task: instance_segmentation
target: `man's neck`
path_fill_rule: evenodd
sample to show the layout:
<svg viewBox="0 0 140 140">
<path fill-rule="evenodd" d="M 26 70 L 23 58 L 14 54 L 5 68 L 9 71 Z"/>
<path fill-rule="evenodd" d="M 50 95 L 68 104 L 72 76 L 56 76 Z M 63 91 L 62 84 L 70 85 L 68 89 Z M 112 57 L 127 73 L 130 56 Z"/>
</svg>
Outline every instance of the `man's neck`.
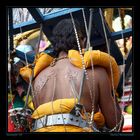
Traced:
<svg viewBox="0 0 140 140">
<path fill-rule="evenodd" d="M 58 59 L 60 57 L 64 57 L 68 55 L 66 52 L 62 51 L 61 51 L 58 56 Z"/>
</svg>

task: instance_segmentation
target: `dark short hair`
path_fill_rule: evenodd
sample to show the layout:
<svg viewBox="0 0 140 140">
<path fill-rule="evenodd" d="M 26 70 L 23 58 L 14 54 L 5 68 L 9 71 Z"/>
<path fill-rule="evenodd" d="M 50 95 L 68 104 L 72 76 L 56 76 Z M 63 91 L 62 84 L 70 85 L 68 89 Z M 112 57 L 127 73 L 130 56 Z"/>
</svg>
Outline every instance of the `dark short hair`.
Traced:
<svg viewBox="0 0 140 140">
<path fill-rule="evenodd" d="M 78 50 L 78 47 L 76 38 L 73 25 L 71 19 L 64 19 L 62 20 L 54 27 L 53 32 L 53 37 L 51 38 L 51 42 L 53 46 L 55 51 L 56 51 L 58 55 L 59 53 L 60 52 L 62 51 L 69 52 L 67 51 L 71 49 Z M 83 39 L 85 36 L 85 32 L 83 26 L 81 26 L 79 22 L 75 19 L 74 20 L 75 24 L 79 39 Z"/>
</svg>

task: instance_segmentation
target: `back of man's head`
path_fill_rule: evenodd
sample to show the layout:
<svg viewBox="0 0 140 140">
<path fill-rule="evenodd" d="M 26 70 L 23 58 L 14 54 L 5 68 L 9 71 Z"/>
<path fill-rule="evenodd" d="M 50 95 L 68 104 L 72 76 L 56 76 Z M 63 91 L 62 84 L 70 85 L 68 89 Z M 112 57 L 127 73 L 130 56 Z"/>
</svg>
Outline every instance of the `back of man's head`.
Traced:
<svg viewBox="0 0 140 140">
<path fill-rule="evenodd" d="M 68 52 L 68 50 L 73 49 L 78 50 L 78 47 L 76 37 L 74 30 L 73 23 L 72 25 L 72 20 L 70 19 L 64 19 L 62 20 L 54 27 L 53 32 L 53 36 L 51 40 L 51 42 L 53 46 L 55 51 L 59 54 L 59 52 L 63 51 Z M 76 29 L 78 34 L 79 40 L 82 39 L 84 39 L 84 31 L 82 27 L 77 20 L 74 20 L 75 22 Z"/>
</svg>

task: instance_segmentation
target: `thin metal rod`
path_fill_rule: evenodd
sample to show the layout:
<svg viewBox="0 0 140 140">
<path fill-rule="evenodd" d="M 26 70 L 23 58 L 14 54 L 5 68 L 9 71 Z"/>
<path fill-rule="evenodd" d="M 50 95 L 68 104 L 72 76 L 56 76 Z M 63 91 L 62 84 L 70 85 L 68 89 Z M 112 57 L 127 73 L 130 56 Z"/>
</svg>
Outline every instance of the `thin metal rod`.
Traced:
<svg viewBox="0 0 140 140">
<path fill-rule="evenodd" d="M 26 55 L 25 49 L 25 45 L 24 47 L 24 53 L 26 65 L 28 66 L 27 53 Z M 22 28 L 20 28 L 21 33 L 20 31 L 21 35 L 22 35 L 23 31 L 22 33 Z M 22 40 L 24 40 L 23 36 L 21 36 Z"/>
<path fill-rule="evenodd" d="M 39 51 L 40 41 L 42 38 L 43 25 L 41 22 L 40 27 L 40 32 L 37 44 L 36 51 L 36 56 Z"/>
<path fill-rule="evenodd" d="M 89 47 L 90 43 L 90 38 L 91 32 L 92 22 L 93 12 L 93 8 L 91 8 L 90 11 L 90 15 L 89 24 L 89 28 L 87 34 L 87 41 L 86 50 L 88 50 L 90 46 Z M 85 73 L 83 69 L 82 74 L 82 78 L 80 86 L 79 95 L 79 99 L 81 99 L 81 96 L 83 92 L 83 87 L 85 79 Z"/>
<path fill-rule="evenodd" d="M 89 25 L 87 37 L 87 42 L 88 46 L 87 44 L 86 48 L 88 50 L 90 46 L 90 42 L 91 32 L 92 23 L 93 15 L 93 8 L 90 8 L 90 14 Z"/>
<path fill-rule="evenodd" d="M 113 73 L 111 60 L 110 57 L 111 57 L 110 48 L 109 42 L 107 36 L 105 24 L 102 11 L 100 7 L 99 9 L 99 11 L 101 18 L 101 20 L 103 28 L 105 39 L 107 47 L 107 50 L 109 54 L 110 65 L 111 75 L 111 79 L 112 85 L 113 95 L 114 99 L 116 98 L 115 95 L 114 81 Z M 117 124 L 117 120 L 118 120 L 117 116 L 116 103 L 114 100 L 114 107 L 115 112 L 116 126 Z"/>
<path fill-rule="evenodd" d="M 32 85 L 32 81 L 34 77 L 34 65 L 32 68 L 32 74 L 29 80 L 29 84 L 27 93 L 26 98 L 26 99 L 25 103 L 24 108 L 26 108 L 28 104 L 28 100 L 30 91 Z M 37 44 L 36 53 L 35 51 L 35 56 L 37 56 L 40 44 L 40 41 L 42 37 L 42 29 L 43 25 L 41 23 L 40 26 L 40 32 Z"/>
</svg>

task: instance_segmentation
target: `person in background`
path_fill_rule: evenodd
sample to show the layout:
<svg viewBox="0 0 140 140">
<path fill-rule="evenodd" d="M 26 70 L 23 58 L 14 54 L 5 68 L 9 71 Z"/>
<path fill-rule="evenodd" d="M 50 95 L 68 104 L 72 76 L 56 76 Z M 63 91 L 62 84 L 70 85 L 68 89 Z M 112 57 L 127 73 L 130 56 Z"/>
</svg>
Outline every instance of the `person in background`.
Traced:
<svg viewBox="0 0 140 140">
<path fill-rule="evenodd" d="M 122 18 L 118 17 L 114 19 L 113 23 L 112 27 L 113 25 L 112 29 L 113 28 L 115 32 L 123 30 L 122 29 L 121 19 Z M 132 28 L 132 17 L 129 15 L 125 15 L 124 19 L 124 23 L 125 29 Z M 124 52 L 124 39 L 118 39 L 120 40 L 116 40 L 116 42 L 121 51 L 123 55 L 123 56 L 127 56 L 128 52 L 126 55 Z M 131 36 L 127 38 L 126 47 L 128 51 L 129 53 L 129 51 L 132 47 L 132 36 Z"/>
<path fill-rule="evenodd" d="M 18 109 L 21 114 L 20 110 L 23 109 L 25 104 L 26 97 L 28 85 L 22 78 L 19 74 L 19 69 L 24 66 L 24 62 L 23 64 L 22 62 L 19 58 L 13 59 L 15 60 L 14 63 L 10 66 L 12 66 L 11 71 L 11 81 L 12 93 L 8 94 L 8 132 L 23 132 L 25 131 L 25 127 L 21 127 L 21 123 L 19 129 L 15 120 L 15 117 L 18 117 L 18 115 L 16 115 L 16 109 L 17 111 Z M 30 110 L 33 110 L 33 106 L 31 101 L 31 97 L 29 95 L 29 100 L 27 106 Z M 11 117 L 11 114 L 15 114 L 15 116 Z M 18 118 L 18 121 L 20 121 L 20 118 Z"/>
</svg>

